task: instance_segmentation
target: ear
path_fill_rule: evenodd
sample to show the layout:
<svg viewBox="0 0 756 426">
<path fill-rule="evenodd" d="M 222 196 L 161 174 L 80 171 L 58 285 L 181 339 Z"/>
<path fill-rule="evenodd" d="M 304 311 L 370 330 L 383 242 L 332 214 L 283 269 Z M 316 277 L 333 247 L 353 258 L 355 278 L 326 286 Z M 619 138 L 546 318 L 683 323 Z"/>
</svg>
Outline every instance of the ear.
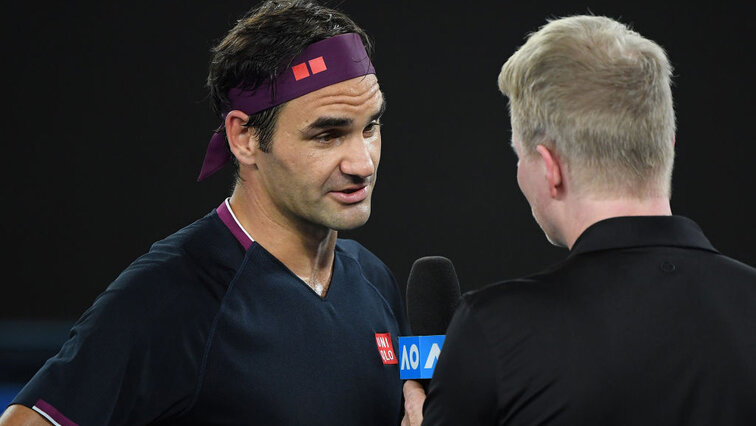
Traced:
<svg viewBox="0 0 756 426">
<path fill-rule="evenodd" d="M 225 129 L 230 148 L 239 163 L 245 165 L 253 165 L 255 162 L 255 157 L 259 149 L 256 133 L 252 128 L 244 126 L 249 120 L 249 116 L 243 112 L 236 110 L 232 110 L 226 115 L 225 122 Z"/>
<path fill-rule="evenodd" d="M 541 162 L 545 170 L 545 178 L 549 188 L 549 192 L 552 198 L 556 198 L 562 188 L 562 168 L 558 158 L 551 150 L 542 145 L 537 145 L 536 150 L 540 156 Z"/>
</svg>

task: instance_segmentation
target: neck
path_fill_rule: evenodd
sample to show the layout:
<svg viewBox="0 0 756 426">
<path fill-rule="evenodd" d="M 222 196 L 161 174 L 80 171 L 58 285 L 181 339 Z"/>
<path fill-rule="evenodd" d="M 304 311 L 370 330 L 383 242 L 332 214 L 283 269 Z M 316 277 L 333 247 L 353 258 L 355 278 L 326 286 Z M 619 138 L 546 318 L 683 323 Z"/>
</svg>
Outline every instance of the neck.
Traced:
<svg viewBox="0 0 756 426">
<path fill-rule="evenodd" d="M 283 216 L 274 208 L 256 195 L 261 192 L 251 190 L 243 182 L 237 184 L 230 199 L 231 207 L 237 219 L 254 240 L 274 256 L 323 298 L 327 292 L 330 282 L 337 238 L 337 231 L 291 220 Z"/>
<path fill-rule="evenodd" d="M 614 217 L 629 216 L 667 216 L 672 214 L 669 199 L 665 197 L 655 197 L 646 199 L 628 198 L 606 199 L 583 198 L 576 200 L 572 203 L 568 203 L 565 207 L 564 219 L 561 227 L 563 240 L 566 246 L 571 249 L 578 237 L 590 226 L 602 220 Z"/>
</svg>

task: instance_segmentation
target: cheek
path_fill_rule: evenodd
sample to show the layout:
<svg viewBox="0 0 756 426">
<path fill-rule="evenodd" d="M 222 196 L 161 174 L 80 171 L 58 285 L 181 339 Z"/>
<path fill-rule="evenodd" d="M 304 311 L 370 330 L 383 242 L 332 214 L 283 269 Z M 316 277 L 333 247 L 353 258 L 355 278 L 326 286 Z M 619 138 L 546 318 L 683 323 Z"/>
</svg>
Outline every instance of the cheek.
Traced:
<svg viewBox="0 0 756 426">
<path fill-rule="evenodd" d="M 516 177 L 518 185 L 522 193 L 523 192 L 524 194 L 523 180 L 524 180 L 522 168 L 520 166 L 520 162 L 518 162 L 517 166 Z"/>
<path fill-rule="evenodd" d="M 528 166 L 533 166 L 521 163 L 520 161 L 517 172 L 517 181 L 521 192 L 531 206 L 532 207 L 534 202 L 538 198 L 536 193 L 537 185 L 534 185 L 532 171 Z"/>
</svg>

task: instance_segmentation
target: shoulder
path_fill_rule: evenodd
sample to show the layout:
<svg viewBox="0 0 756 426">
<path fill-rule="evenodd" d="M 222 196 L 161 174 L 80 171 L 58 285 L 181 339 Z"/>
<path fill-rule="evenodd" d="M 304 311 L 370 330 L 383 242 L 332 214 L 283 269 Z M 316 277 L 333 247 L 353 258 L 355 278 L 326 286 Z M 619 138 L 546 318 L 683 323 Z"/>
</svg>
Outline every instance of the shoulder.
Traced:
<svg viewBox="0 0 756 426">
<path fill-rule="evenodd" d="M 244 255 L 244 250 L 234 238 L 214 211 L 200 219 L 159 241 L 155 242 L 147 253 L 141 256 L 130 265 L 126 270 L 141 269 L 147 269 L 157 266 L 177 268 L 183 266 L 203 267 L 209 264 L 215 264 L 227 266 L 236 266 Z"/>
<path fill-rule="evenodd" d="M 524 277 L 500 281 L 489 284 L 479 289 L 466 292 L 463 296 L 470 306 L 485 305 L 487 301 L 494 303 L 505 302 L 511 298 L 522 299 L 542 297 L 555 289 L 556 285 L 563 280 L 563 277 L 570 275 L 570 271 L 574 268 L 573 262 L 567 261 L 562 261 L 542 271 Z"/>
<path fill-rule="evenodd" d="M 496 282 L 475 290 L 464 293 L 462 299 L 470 314 L 480 322 L 492 325 L 504 321 L 514 324 L 521 323 L 526 324 L 532 322 L 536 318 L 546 321 L 560 314 L 568 305 L 567 300 L 573 297 L 569 295 L 573 290 L 568 282 L 575 281 L 574 272 L 581 267 L 570 260 L 557 264 L 543 271 L 525 277 Z"/>
<path fill-rule="evenodd" d="M 462 295 L 462 299 L 470 310 L 475 311 L 484 311 L 492 309 L 497 309 L 503 305 L 516 305 L 521 303 L 526 300 L 537 298 L 543 289 L 545 283 L 537 279 L 527 278 L 509 280 L 493 283 L 476 290 L 468 291 Z"/>
<path fill-rule="evenodd" d="M 213 212 L 152 245 L 149 251 L 132 262 L 98 297 L 90 310 L 100 316 L 130 318 L 139 323 L 146 321 L 158 322 L 175 318 L 185 318 L 193 312 L 211 310 L 218 304 L 244 255 L 243 249 L 226 230 L 216 214 Z"/>
<path fill-rule="evenodd" d="M 235 265 L 245 254 L 236 254 L 240 247 L 213 212 L 153 245 L 151 249 L 128 266 L 96 299 L 73 326 L 68 339 L 58 354 L 51 358 L 19 394 L 16 401 L 29 406 L 41 398 L 73 418 L 88 419 L 90 424 L 107 424 L 107 419 L 118 418 L 129 424 L 145 424 L 163 411 L 178 412 L 187 406 L 196 388 L 206 348 L 211 340 L 213 321 L 220 309 L 223 295 L 228 282 L 233 277 Z"/>
<path fill-rule="evenodd" d="M 756 268 L 750 265 L 733 258 L 727 256 L 722 254 L 717 254 L 713 256 L 722 267 L 730 271 L 734 274 L 741 275 L 744 277 L 750 277 L 752 280 L 756 278 Z"/>
<path fill-rule="evenodd" d="M 161 240 L 154 243 L 148 252 L 139 257 L 123 271 L 116 281 L 128 281 L 133 275 L 145 276 L 186 278 L 190 276 L 196 278 L 203 274 L 210 274 L 204 278 L 211 278 L 214 270 L 235 269 L 244 258 L 244 250 L 228 230 L 214 211 L 202 218 Z"/>
</svg>

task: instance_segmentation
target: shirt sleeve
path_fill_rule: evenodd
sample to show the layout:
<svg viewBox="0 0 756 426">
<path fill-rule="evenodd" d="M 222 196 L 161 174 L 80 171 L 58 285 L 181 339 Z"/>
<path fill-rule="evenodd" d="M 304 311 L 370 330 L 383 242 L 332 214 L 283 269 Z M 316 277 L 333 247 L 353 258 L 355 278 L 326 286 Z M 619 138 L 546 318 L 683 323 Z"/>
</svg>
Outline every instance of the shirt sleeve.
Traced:
<svg viewBox="0 0 756 426">
<path fill-rule="evenodd" d="M 448 328 L 446 337 L 428 392 L 423 411 L 424 416 L 423 425 L 496 425 L 497 392 L 496 387 L 495 360 L 481 328 L 469 306 L 463 298 Z"/>
<path fill-rule="evenodd" d="M 177 304 L 174 292 L 166 292 L 153 280 L 132 286 L 115 283 L 103 293 L 73 326 L 69 338 L 55 356 L 49 359 L 18 394 L 12 403 L 27 406 L 49 420 L 62 425 L 133 425 L 146 424 L 178 413 L 190 404 L 197 384 L 197 369 L 201 356 L 195 348 L 201 345 L 196 332 L 192 335 L 182 330 L 193 329 L 194 319 L 180 310 L 164 307 L 170 303 Z"/>
</svg>

